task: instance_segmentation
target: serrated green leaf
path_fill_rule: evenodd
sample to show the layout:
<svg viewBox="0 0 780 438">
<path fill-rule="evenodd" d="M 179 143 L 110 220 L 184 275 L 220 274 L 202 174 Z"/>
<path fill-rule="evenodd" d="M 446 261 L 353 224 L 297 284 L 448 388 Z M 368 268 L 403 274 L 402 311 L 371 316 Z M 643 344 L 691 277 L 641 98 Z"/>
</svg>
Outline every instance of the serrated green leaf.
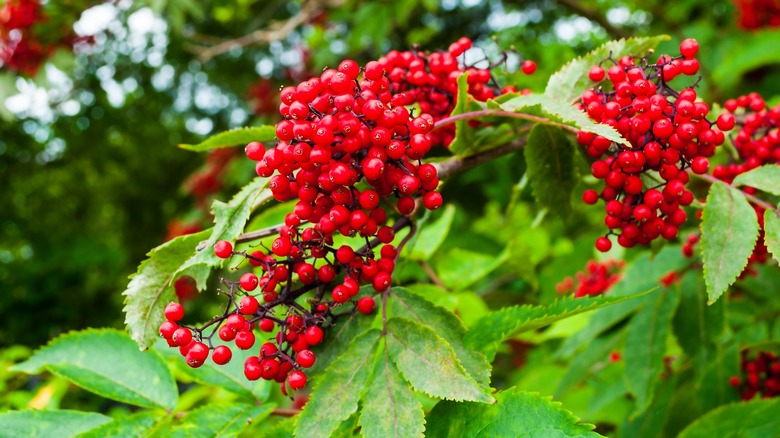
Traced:
<svg viewBox="0 0 780 438">
<path fill-rule="evenodd" d="M 37 351 L 28 360 L 13 367 L 14 370 L 34 374 L 48 370 L 69 380 L 78 386 L 104 397 L 126 403 L 146 407 L 171 409 L 175 408 L 178 398 L 178 391 L 173 378 L 165 363 L 154 351 L 142 352 L 126 333 L 112 329 L 88 329 L 83 331 L 64 334 Z"/>
<path fill-rule="evenodd" d="M 209 235 L 210 229 L 198 233 L 178 237 L 153 249 L 147 254 L 148 258 L 140 264 L 137 273 L 132 275 L 127 288 L 123 293 L 125 297 L 125 324 L 132 337 L 137 343 L 140 349 L 145 350 L 151 346 L 159 336 L 158 328 L 164 320 L 164 308 L 170 301 L 177 301 L 172 281 L 176 278 L 175 274 L 183 263 L 194 253 L 198 244 Z M 210 275 L 208 269 L 190 269 L 186 273 L 192 276 L 200 289 Z"/>
<path fill-rule="evenodd" d="M 666 350 L 666 339 L 671 330 L 671 324 L 673 316 L 679 302 L 679 292 L 676 287 L 665 288 L 654 294 L 654 301 L 643 308 L 631 319 L 627 327 L 626 346 L 624 354 L 626 371 L 629 378 L 627 379 L 629 390 L 635 396 L 636 402 L 635 416 L 642 414 L 649 406 L 652 400 L 654 387 L 664 366 L 664 357 Z"/>
<path fill-rule="evenodd" d="M 403 317 L 428 327 L 450 344 L 461 364 L 468 373 L 480 386 L 487 387 L 490 382 L 490 364 L 482 353 L 477 351 L 466 348 L 463 342 L 466 330 L 462 323 L 455 315 L 441 307 L 435 305 L 421 296 L 403 288 L 397 287 L 391 289 L 388 302 L 389 314 L 393 316 Z"/>
<path fill-rule="evenodd" d="M 146 436 L 146 432 L 150 429 L 154 427 L 156 423 L 166 418 L 165 414 L 158 412 L 140 412 L 122 417 L 78 435 L 78 438 L 118 438 Z"/>
<path fill-rule="evenodd" d="M 571 61 L 549 78 L 544 94 L 551 98 L 562 102 L 571 103 L 577 100 L 585 90 L 592 88 L 595 84 L 588 78 L 588 72 L 592 66 L 597 65 L 610 56 L 615 60 L 625 55 L 637 55 L 642 56 L 662 42 L 671 39 L 666 35 L 633 38 L 610 41 L 585 55 Z"/>
<path fill-rule="evenodd" d="M 255 127 L 243 127 L 221 132 L 210 137 L 204 141 L 195 145 L 187 144 L 180 144 L 179 147 L 185 149 L 193 151 L 200 152 L 237 145 L 244 145 L 254 141 L 259 142 L 269 142 L 274 140 L 276 136 L 275 126 L 270 125 Z"/>
<path fill-rule="evenodd" d="M 725 322 L 724 305 L 722 301 L 716 303 L 711 306 L 707 306 L 707 299 L 706 288 L 700 273 L 696 271 L 690 271 L 683 278 L 678 287 L 680 294 L 679 308 L 675 314 L 673 322 L 673 327 L 676 338 L 682 348 L 692 359 L 695 372 L 703 372 L 706 366 L 712 362 L 717 348 L 717 340 L 722 336 L 725 329 Z"/>
<path fill-rule="evenodd" d="M 328 436 L 332 434 L 342 422 L 348 419 L 358 409 L 358 404 L 372 370 L 380 336 L 380 331 L 375 329 L 367 332 L 353 340 L 349 347 L 318 378 L 317 383 L 312 390 L 309 402 L 304 407 L 298 418 L 295 433 L 296 437 Z"/>
<path fill-rule="evenodd" d="M 764 214 L 764 243 L 769 251 L 773 256 L 776 261 L 780 262 L 780 218 L 777 212 L 772 210 L 766 210 Z"/>
<path fill-rule="evenodd" d="M 335 325 L 326 330 L 326 337 L 323 342 L 311 349 L 315 354 L 317 359 L 315 363 L 308 371 L 313 374 L 318 374 L 331 364 L 334 360 L 343 354 L 350 345 L 352 341 L 369 330 L 377 316 L 375 315 L 364 315 L 358 312 L 341 316 L 335 320 Z"/>
<path fill-rule="evenodd" d="M 499 393 L 495 396 L 497 403 L 491 405 L 475 403 L 442 401 L 437 404 L 427 417 L 426 437 L 481 437 L 486 438 L 515 437 L 600 437 L 597 433 L 593 432 L 594 426 L 582 423 L 570 412 L 561 407 L 560 403 L 552 401 L 550 397 L 544 397 L 536 393 L 525 392 L 514 387 Z"/>
<path fill-rule="evenodd" d="M 570 137 L 559 128 L 540 124 L 536 124 L 530 132 L 524 152 L 527 165 L 527 173 L 535 198 L 539 204 L 562 217 L 567 218 L 571 211 L 571 194 L 576 183 L 576 178 L 573 158 L 574 152 Z"/>
<path fill-rule="evenodd" d="M 756 214 L 745 198 L 742 192 L 725 184 L 715 183 L 711 186 L 703 212 L 701 227 L 701 250 L 705 277 L 710 304 L 714 303 L 737 278 L 746 266 L 755 245 L 759 229 Z"/>
<path fill-rule="evenodd" d="M 655 391 L 652 404 L 644 413 L 634 418 L 627 419 L 621 431 L 621 436 L 636 437 L 657 437 L 664 436 L 663 432 L 665 424 L 669 416 L 670 404 L 675 391 L 677 380 L 677 375 L 674 375 L 669 378 L 655 382 Z"/>
<path fill-rule="evenodd" d="M 200 245 L 198 252 L 181 265 L 176 274 L 194 266 L 203 265 L 210 267 L 221 266 L 223 260 L 217 257 L 211 248 L 220 240 L 234 241 L 242 233 L 251 213 L 259 204 L 272 199 L 272 195 L 268 185 L 268 179 L 258 177 L 248 184 L 227 203 L 216 201 L 212 204 L 212 211 L 215 225 L 211 234 L 205 244 Z"/>
<path fill-rule="evenodd" d="M 380 438 L 391 437 L 403 438 L 422 437 L 425 423 L 424 413 L 421 405 L 408 385 L 390 359 L 389 352 L 385 349 L 376 364 L 373 377 L 363 397 L 359 423 L 361 427 L 362 436 L 369 438 L 376 437 Z"/>
<path fill-rule="evenodd" d="M 760 399 L 747 402 L 741 402 L 720 407 L 706 414 L 688 426 L 678 437 L 682 438 L 740 437 L 749 438 L 760 438 L 780 436 L 780 399 Z"/>
<path fill-rule="evenodd" d="M 492 256 L 475 252 L 460 248 L 453 248 L 442 257 L 437 257 L 435 265 L 435 269 L 444 285 L 453 290 L 462 290 L 484 277 L 497 268 L 507 260 L 509 252 L 505 250 L 496 256 Z"/>
<path fill-rule="evenodd" d="M 596 365 L 605 363 L 608 359 L 610 354 L 615 348 L 622 337 L 622 333 L 615 332 L 595 339 L 587 344 L 585 350 L 575 356 L 568 365 L 566 373 L 561 379 L 555 392 L 556 397 L 560 396 L 576 384 L 584 380 L 594 369 L 598 372 L 602 367 Z"/>
<path fill-rule="evenodd" d="M 22 411 L 10 411 L 0 414 L 0 430 L 4 438 L 56 437 L 60 438 L 73 437 L 81 433 L 110 422 L 112 418 L 96 413 L 92 413 L 69 410 L 47 410 L 43 411 L 33 410 L 24 410 Z"/>
<path fill-rule="evenodd" d="M 466 155 L 477 152 L 474 148 L 474 144 L 475 130 L 469 127 L 468 120 L 464 119 L 455 122 L 455 136 L 449 147 L 450 152 L 456 155 Z M 453 110 L 449 116 L 453 116 L 469 112 L 471 103 L 473 99 L 468 92 L 468 73 L 462 73 L 457 80 L 457 93 L 456 102 Z"/>
<path fill-rule="evenodd" d="M 479 320 L 467 333 L 465 339 L 466 345 L 473 348 L 480 348 L 484 351 L 493 351 L 496 344 L 508 339 L 512 336 L 523 332 L 543 327 L 557 321 L 571 316 L 605 307 L 645 295 L 651 291 L 645 292 L 625 297 L 604 296 L 589 298 L 572 298 L 562 299 L 546 306 L 527 305 L 507 307 L 487 315 Z"/>
<path fill-rule="evenodd" d="M 768 164 L 751 170 L 741 174 L 736 177 L 733 182 L 733 186 L 739 186 L 741 185 L 753 187 L 765 192 L 780 196 L 780 166 L 772 164 Z"/>
<path fill-rule="evenodd" d="M 450 230 L 455 214 L 455 206 L 449 203 L 443 210 L 439 217 L 432 221 L 421 226 L 411 245 L 411 250 L 408 257 L 414 260 L 418 260 L 427 261 L 432 257 L 444 241 Z"/>
<path fill-rule="evenodd" d="M 403 318 L 391 318 L 386 325 L 386 341 L 391 357 L 403 376 L 416 390 L 433 397 L 461 401 L 476 401 L 489 403 L 494 400 L 489 395 L 489 388 L 479 385 L 464 369 L 451 346 L 430 328 Z"/>
<path fill-rule="evenodd" d="M 697 370 L 695 385 L 697 398 L 700 406 L 705 412 L 724 404 L 739 400 L 739 392 L 729 385 L 729 378 L 740 374 L 742 370 L 740 364 L 741 354 L 736 342 L 718 345 L 709 363 L 701 370 Z"/>
<path fill-rule="evenodd" d="M 255 421 L 260 421 L 270 415 L 276 405 L 272 403 L 268 403 L 261 405 L 212 403 L 189 412 L 181 424 L 171 429 L 169 436 L 175 438 L 186 438 L 235 437 Z"/>
</svg>

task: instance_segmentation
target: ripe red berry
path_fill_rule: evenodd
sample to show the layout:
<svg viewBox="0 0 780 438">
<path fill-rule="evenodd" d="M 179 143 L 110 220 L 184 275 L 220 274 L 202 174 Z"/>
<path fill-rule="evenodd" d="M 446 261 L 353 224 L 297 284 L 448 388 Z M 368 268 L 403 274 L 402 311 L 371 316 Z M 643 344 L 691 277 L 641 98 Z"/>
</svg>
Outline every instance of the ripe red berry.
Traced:
<svg viewBox="0 0 780 438">
<path fill-rule="evenodd" d="M 694 38 L 689 38 L 682 41 L 680 45 L 680 53 L 686 58 L 691 58 L 695 57 L 697 53 L 699 48 L 699 44 Z"/>
<path fill-rule="evenodd" d="M 214 246 L 214 252 L 217 257 L 224 259 L 229 258 L 232 254 L 233 248 L 231 243 L 225 240 L 217 242 Z"/>
<path fill-rule="evenodd" d="M 323 332 L 321 328 L 316 326 L 310 326 L 306 331 L 304 337 L 306 338 L 306 342 L 312 346 L 318 345 L 322 341 L 323 337 Z"/>
<path fill-rule="evenodd" d="M 358 311 L 363 314 L 367 315 L 371 314 L 374 310 L 376 303 L 373 297 L 363 297 L 358 300 L 357 307 Z"/>
<path fill-rule="evenodd" d="M 534 61 L 528 60 L 527 60 L 522 63 L 521 68 L 522 72 L 527 75 L 531 75 L 535 72 L 537 67 Z"/>
<path fill-rule="evenodd" d="M 171 339 L 173 334 L 179 327 L 175 322 L 170 321 L 166 321 L 161 324 L 159 328 L 159 332 L 162 337 L 166 339 Z"/>
<path fill-rule="evenodd" d="M 723 113 L 719 115 L 716 121 L 717 127 L 722 131 L 728 131 L 734 128 L 736 123 L 736 119 L 734 115 L 730 113 Z"/>
<path fill-rule="evenodd" d="M 251 349 L 255 342 L 255 336 L 253 332 L 248 330 L 244 331 L 240 331 L 236 333 L 235 342 L 236 346 L 242 350 L 246 350 Z"/>
<path fill-rule="evenodd" d="M 598 194 L 595 190 L 589 189 L 584 192 L 582 197 L 584 202 L 587 204 L 592 205 L 597 203 L 599 198 Z"/>
<path fill-rule="evenodd" d="M 307 349 L 299 351 L 296 357 L 296 361 L 300 366 L 304 368 L 308 368 L 314 365 L 316 358 L 313 352 Z"/>
<path fill-rule="evenodd" d="M 706 174 L 709 169 L 709 165 L 710 165 L 709 161 L 706 157 L 700 156 L 693 159 L 691 163 L 691 170 L 696 174 Z"/>
<path fill-rule="evenodd" d="M 245 296 L 240 299 L 238 305 L 239 309 L 242 314 L 247 315 L 251 315 L 255 313 L 259 308 L 259 304 L 256 298 L 252 296 Z"/>
<path fill-rule="evenodd" d="M 178 346 L 186 346 L 193 340 L 192 333 L 188 328 L 181 327 L 176 329 L 173 334 L 171 338 L 174 344 Z"/>
<path fill-rule="evenodd" d="M 176 322 L 182 319 L 184 315 L 184 310 L 180 303 L 174 302 L 170 302 L 166 307 L 164 313 L 165 316 L 168 321 Z"/>
<path fill-rule="evenodd" d="M 602 81 L 605 77 L 605 72 L 603 68 L 599 66 L 594 66 L 590 68 L 589 73 L 589 79 L 594 82 L 598 82 Z"/>
<path fill-rule="evenodd" d="M 244 273 L 240 278 L 239 282 L 241 287 L 246 291 L 253 291 L 258 285 L 259 281 L 257 276 L 253 273 Z"/>
<path fill-rule="evenodd" d="M 434 191 L 426 193 L 423 197 L 423 204 L 427 210 L 434 210 L 439 208 L 443 205 L 443 200 L 442 196 L 439 192 Z"/>
<path fill-rule="evenodd" d="M 275 324 L 273 320 L 266 318 L 264 318 L 260 320 L 258 325 L 261 331 L 268 332 L 270 332 L 274 330 Z"/>
<path fill-rule="evenodd" d="M 596 248 L 601 252 L 606 252 L 610 250 L 612 246 L 612 244 L 610 240 L 606 237 L 601 236 L 603 237 L 599 237 L 596 241 Z"/>
<path fill-rule="evenodd" d="M 229 347 L 223 345 L 217 346 L 214 350 L 212 354 L 212 359 L 216 364 L 221 365 L 225 365 L 231 360 L 232 356 L 232 352 Z"/>
<path fill-rule="evenodd" d="M 303 389 L 306 385 L 307 381 L 306 375 L 301 371 L 297 370 L 291 372 L 287 378 L 287 382 L 291 389 L 295 390 L 299 390 Z"/>
<path fill-rule="evenodd" d="M 262 160 L 265 154 L 265 148 L 263 144 L 258 142 L 250 142 L 245 148 L 246 155 L 249 159 L 254 161 L 258 161 Z"/>
</svg>

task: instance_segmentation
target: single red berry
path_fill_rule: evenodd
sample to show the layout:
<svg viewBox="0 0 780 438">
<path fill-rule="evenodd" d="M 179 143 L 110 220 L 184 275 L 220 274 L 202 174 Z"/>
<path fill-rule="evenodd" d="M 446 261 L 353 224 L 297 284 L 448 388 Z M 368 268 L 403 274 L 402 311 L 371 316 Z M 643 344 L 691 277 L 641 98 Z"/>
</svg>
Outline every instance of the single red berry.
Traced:
<svg viewBox="0 0 780 438">
<path fill-rule="evenodd" d="M 250 142 L 245 148 L 246 156 L 250 159 L 254 161 L 258 161 L 262 160 L 265 154 L 265 148 L 263 144 L 258 142 Z"/>
<path fill-rule="evenodd" d="M 258 285 L 259 281 L 257 276 L 253 273 L 246 273 L 241 276 L 240 281 L 240 286 L 246 291 L 253 291 Z"/>
<path fill-rule="evenodd" d="M 598 82 L 602 81 L 605 77 L 605 72 L 603 68 L 599 66 L 594 66 L 590 68 L 589 73 L 589 79 L 594 82 Z"/>
<path fill-rule="evenodd" d="M 719 115 L 716 121 L 717 127 L 722 131 L 728 131 L 734 128 L 736 123 L 736 119 L 734 115 L 730 113 L 723 113 Z"/>
<path fill-rule="evenodd" d="M 297 370 L 291 372 L 287 378 L 287 382 L 291 389 L 295 390 L 299 390 L 303 389 L 306 385 L 307 381 L 306 375 L 301 371 Z"/>
<path fill-rule="evenodd" d="M 583 201 L 587 204 L 592 205 L 597 203 L 599 198 L 598 194 L 595 190 L 589 189 L 583 193 Z"/>
<path fill-rule="evenodd" d="M 255 336 L 253 332 L 248 330 L 236 332 L 235 343 L 237 347 L 243 350 L 248 350 L 254 345 L 255 341 Z"/>
<path fill-rule="evenodd" d="M 439 192 L 434 191 L 426 193 L 423 197 L 423 204 L 427 210 L 434 210 L 439 208 L 443 205 L 443 200 L 442 196 Z"/>
<path fill-rule="evenodd" d="M 214 349 L 212 355 L 212 359 L 216 364 L 221 365 L 225 365 L 231 360 L 232 356 L 232 352 L 228 346 L 220 345 Z"/>
<path fill-rule="evenodd" d="M 324 336 L 323 332 L 321 328 L 317 326 L 310 326 L 306 331 L 304 335 L 308 344 L 312 346 L 318 345 L 322 340 Z"/>
<path fill-rule="evenodd" d="M 187 328 L 181 327 L 175 330 L 173 334 L 171 340 L 178 346 L 184 346 L 188 344 L 192 341 L 192 332 Z"/>
<path fill-rule="evenodd" d="M 218 335 L 220 339 L 226 342 L 232 341 L 235 337 L 236 333 L 235 331 L 230 329 L 227 325 L 223 325 L 218 331 Z"/>
<path fill-rule="evenodd" d="M 217 242 L 214 246 L 214 252 L 217 257 L 224 259 L 229 258 L 232 254 L 233 248 L 231 243 L 225 240 Z"/>
<path fill-rule="evenodd" d="M 163 338 L 170 340 L 173 334 L 179 327 L 175 322 L 170 321 L 166 321 L 161 324 L 159 328 L 159 332 Z"/>
<path fill-rule="evenodd" d="M 363 314 L 367 315 L 371 314 L 374 310 L 376 303 L 373 297 L 363 297 L 358 300 L 357 307 L 358 311 Z"/>
<path fill-rule="evenodd" d="M 693 159 L 691 163 L 691 170 L 696 174 L 706 174 L 709 169 L 709 165 L 710 165 L 709 161 L 706 157 L 700 156 Z"/>
<path fill-rule="evenodd" d="M 729 378 L 729 385 L 733 387 L 739 387 L 741 384 L 742 383 L 740 377 L 736 376 L 733 376 Z"/>
<path fill-rule="evenodd" d="M 266 332 L 270 332 L 274 330 L 275 324 L 273 320 L 266 318 L 264 318 L 260 320 L 259 325 L 260 330 Z"/>
<path fill-rule="evenodd" d="M 522 72 L 527 75 L 531 75 L 535 72 L 537 67 L 534 61 L 528 60 L 527 60 L 522 63 L 521 68 Z"/>
<path fill-rule="evenodd" d="M 239 309 L 242 314 L 247 315 L 252 315 L 258 310 L 259 306 L 258 300 L 252 296 L 245 296 L 241 298 L 238 304 Z"/>
<path fill-rule="evenodd" d="M 184 310 L 180 303 L 174 302 L 170 302 L 166 307 L 164 313 L 167 320 L 174 322 L 178 321 L 182 319 L 184 315 Z"/>
<path fill-rule="evenodd" d="M 697 53 L 699 48 L 699 44 L 694 38 L 689 38 L 682 41 L 680 45 L 680 53 L 686 58 L 691 58 L 695 57 Z"/>
<path fill-rule="evenodd" d="M 606 252 L 610 250 L 612 246 L 612 244 L 610 240 L 606 237 L 601 236 L 603 237 L 599 237 L 596 241 L 596 248 L 601 252 Z"/>
<path fill-rule="evenodd" d="M 300 366 L 304 368 L 308 368 L 314 365 L 316 358 L 313 352 L 307 349 L 299 351 L 296 357 L 296 361 Z"/>
<path fill-rule="evenodd" d="M 244 375 L 248 380 L 253 381 L 260 379 L 262 375 L 262 369 L 256 356 L 251 356 L 246 359 L 244 367 Z"/>
</svg>

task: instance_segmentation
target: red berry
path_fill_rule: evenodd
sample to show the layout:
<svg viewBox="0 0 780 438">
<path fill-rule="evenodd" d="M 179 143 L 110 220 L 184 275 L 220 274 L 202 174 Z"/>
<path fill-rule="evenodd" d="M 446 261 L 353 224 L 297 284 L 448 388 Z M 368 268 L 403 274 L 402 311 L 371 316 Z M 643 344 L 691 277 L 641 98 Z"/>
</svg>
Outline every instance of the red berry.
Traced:
<svg viewBox="0 0 780 438">
<path fill-rule="evenodd" d="M 182 319 L 184 315 L 184 310 L 180 303 L 174 302 L 170 302 L 166 307 L 164 313 L 167 320 L 173 322 L 178 321 Z"/>
<path fill-rule="evenodd" d="M 255 342 L 255 336 L 253 332 L 248 330 L 244 331 L 240 331 L 236 333 L 235 342 L 236 346 L 242 350 L 246 350 L 251 349 Z"/>
<path fill-rule="evenodd" d="M 527 60 L 522 63 L 521 68 L 522 72 L 527 75 L 531 75 L 535 72 L 537 67 L 534 61 L 528 60 Z"/>
<path fill-rule="evenodd" d="M 434 210 L 439 208 L 443 205 L 443 200 L 442 195 L 438 192 L 433 191 L 426 193 L 423 197 L 423 204 L 427 210 Z"/>
<path fill-rule="evenodd" d="M 599 237 L 596 241 L 596 248 L 601 252 L 606 252 L 610 250 L 612 246 L 612 244 L 610 240 L 606 237 L 601 236 L 603 237 Z"/>
<path fill-rule="evenodd" d="M 161 324 L 159 328 L 159 332 L 163 338 L 167 339 L 171 339 L 173 334 L 179 327 L 175 322 L 170 321 L 166 321 Z"/>
<path fill-rule="evenodd" d="M 374 310 L 376 303 L 373 297 L 363 297 L 358 300 L 357 307 L 358 311 L 363 314 L 367 315 L 371 314 Z"/>
<path fill-rule="evenodd" d="M 691 163 L 691 170 L 696 174 L 706 174 L 709 169 L 709 165 L 710 165 L 709 161 L 706 157 L 700 156 L 693 159 Z"/>
<path fill-rule="evenodd" d="M 323 337 L 323 332 L 321 328 L 316 326 L 310 326 L 306 331 L 304 335 L 308 344 L 312 346 L 318 345 L 322 341 Z"/>
<path fill-rule="evenodd" d="M 241 298 L 238 304 L 239 309 L 242 314 L 247 315 L 251 315 L 255 313 L 259 308 L 259 304 L 256 298 L 252 296 L 245 296 Z"/>
<path fill-rule="evenodd" d="M 224 259 L 229 258 L 232 254 L 233 248 L 231 243 L 225 240 L 217 242 L 214 246 L 214 252 L 217 257 Z"/>
<path fill-rule="evenodd" d="M 258 278 L 255 274 L 251 273 L 244 273 L 240 278 L 240 286 L 246 291 L 253 291 L 257 287 L 259 282 Z"/>
<path fill-rule="evenodd" d="M 304 368 L 308 368 L 314 365 L 316 358 L 313 352 L 307 349 L 299 351 L 296 357 L 296 361 L 300 366 Z"/>
<path fill-rule="evenodd" d="M 736 119 L 733 114 L 729 113 L 723 113 L 719 115 L 716 121 L 717 127 L 722 131 L 728 131 L 734 128 L 736 123 Z"/>
<path fill-rule="evenodd" d="M 295 390 L 299 390 L 303 389 L 306 385 L 307 381 L 306 375 L 301 371 L 296 370 L 291 372 L 287 378 L 287 382 L 291 389 Z"/>
<path fill-rule="evenodd" d="M 594 66 L 590 68 L 589 73 L 589 79 L 594 82 L 598 82 L 602 81 L 605 77 L 605 72 L 603 68 L 599 66 Z"/>
<path fill-rule="evenodd" d="M 686 58 L 691 58 L 695 57 L 697 53 L 699 48 L 699 44 L 694 38 L 689 38 L 682 41 L 680 45 L 680 53 Z"/>
<path fill-rule="evenodd" d="M 232 352 L 229 347 L 222 345 L 215 348 L 212 354 L 212 359 L 216 364 L 221 365 L 225 365 L 231 360 L 232 356 Z"/>
<path fill-rule="evenodd" d="M 266 332 L 270 332 L 274 330 L 275 324 L 273 320 L 266 318 L 264 318 L 259 321 L 259 326 L 260 330 Z"/>
<path fill-rule="evenodd" d="M 174 344 L 178 346 L 185 346 L 189 344 L 193 339 L 192 332 L 187 328 L 181 327 L 176 329 L 173 334 L 171 338 Z"/>
<path fill-rule="evenodd" d="M 245 148 L 246 156 L 250 159 L 254 161 L 258 161 L 262 160 L 265 154 L 265 148 L 263 144 L 258 142 L 250 142 Z"/>
</svg>

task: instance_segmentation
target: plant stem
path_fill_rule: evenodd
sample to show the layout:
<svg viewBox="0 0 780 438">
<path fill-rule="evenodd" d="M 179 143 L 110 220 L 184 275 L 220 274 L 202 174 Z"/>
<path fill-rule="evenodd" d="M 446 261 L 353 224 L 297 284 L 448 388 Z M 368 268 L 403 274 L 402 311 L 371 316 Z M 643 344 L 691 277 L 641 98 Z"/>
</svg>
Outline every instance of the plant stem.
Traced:
<svg viewBox="0 0 780 438">
<path fill-rule="evenodd" d="M 777 207 L 751 194 L 747 193 L 740 189 L 726 182 L 716 178 L 714 176 L 707 174 L 700 174 L 702 175 L 693 174 L 693 176 L 702 180 L 707 181 L 711 183 L 719 183 L 740 190 L 744 195 L 748 201 L 767 210 L 777 211 L 779 209 Z"/>
<path fill-rule="evenodd" d="M 501 117 L 516 118 L 549 125 L 559 127 L 575 134 L 580 131 L 578 129 L 558 122 L 555 122 L 547 118 L 523 113 L 492 109 L 486 109 L 482 110 L 463 113 L 444 118 L 435 123 L 434 130 L 460 120 L 489 116 L 496 116 Z"/>
</svg>

